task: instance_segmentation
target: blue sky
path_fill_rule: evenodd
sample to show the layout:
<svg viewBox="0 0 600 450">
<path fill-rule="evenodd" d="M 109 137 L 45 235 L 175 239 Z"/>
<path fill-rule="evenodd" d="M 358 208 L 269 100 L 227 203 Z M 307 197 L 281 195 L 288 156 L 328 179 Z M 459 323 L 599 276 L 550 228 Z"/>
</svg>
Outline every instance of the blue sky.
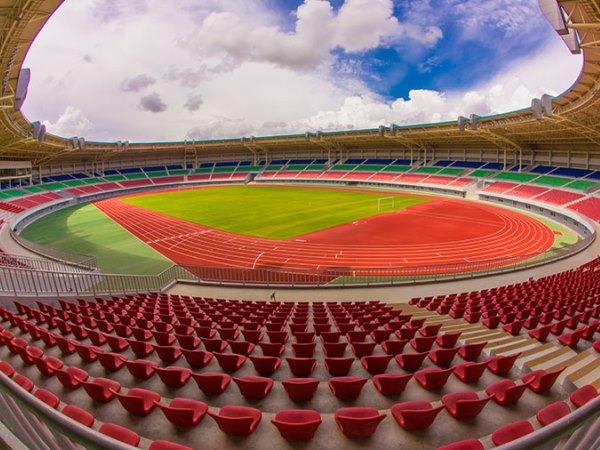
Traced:
<svg viewBox="0 0 600 450">
<path fill-rule="evenodd" d="M 306 131 L 373 128 L 386 123 L 410 124 L 454 120 L 459 115 L 487 115 L 527 107 L 533 97 L 564 92 L 575 80 L 581 67 L 581 57 L 571 55 L 540 13 L 535 0 L 180 0 L 66 0 L 36 39 L 24 65 L 32 69 L 32 81 L 23 111 L 31 121 L 42 120 L 52 133 L 64 136 L 82 136 L 89 140 L 167 141 L 299 133 Z"/>
</svg>

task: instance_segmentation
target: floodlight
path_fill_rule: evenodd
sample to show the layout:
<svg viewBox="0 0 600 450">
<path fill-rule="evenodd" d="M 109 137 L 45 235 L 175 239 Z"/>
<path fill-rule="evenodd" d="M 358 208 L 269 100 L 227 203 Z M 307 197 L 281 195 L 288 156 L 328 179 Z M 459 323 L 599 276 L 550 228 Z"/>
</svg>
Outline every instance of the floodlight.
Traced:
<svg viewBox="0 0 600 450">
<path fill-rule="evenodd" d="M 552 103 L 553 97 L 547 94 L 543 94 L 541 98 L 542 112 L 543 110 L 544 115 L 548 117 L 552 117 L 553 113 L 552 108 Z"/>
<path fill-rule="evenodd" d="M 78 140 L 78 146 L 79 150 L 85 150 L 85 139 L 82 137 L 81 136 Z"/>
<path fill-rule="evenodd" d="M 38 121 L 36 121 L 31 124 L 33 128 L 33 138 L 41 142 L 42 142 L 45 136 L 46 131 L 46 127 Z"/>
<path fill-rule="evenodd" d="M 542 118 L 542 103 L 540 99 L 536 98 L 533 98 L 531 102 L 531 108 L 534 115 L 537 120 L 541 120 Z"/>
<path fill-rule="evenodd" d="M 396 136 L 397 128 L 398 128 L 396 124 L 391 124 L 390 128 L 390 132 L 392 136 Z"/>
<path fill-rule="evenodd" d="M 464 132 L 465 130 L 465 125 L 468 120 L 467 118 L 463 116 L 459 116 L 457 121 L 459 130 L 460 132 Z"/>
<path fill-rule="evenodd" d="M 542 13 L 559 35 L 568 34 L 569 32 L 567 28 L 563 13 L 559 4 L 557 0 L 538 0 L 539 6 Z"/>
<path fill-rule="evenodd" d="M 26 68 L 20 70 L 18 78 L 15 96 L 15 102 L 14 104 L 15 110 L 20 110 L 25 100 L 27 93 L 31 74 L 30 69 Z"/>
<path fill-rule="evenodd" d="M 568 29 L 568 33 L 560 36 L 572 54 L 580 54 L 581 50 L 579 40 L 576 31 L 572 29 Z"/>
<path fill-rule="evenodd" d="M 71 137 L 72 148 L 76 150 L 78 148 L 79 144 L 78 138 L 77 137 L 73 137 L 72 139 Z"/>
<path fill-rule="evenodd" d="M 477 130 L 478 126 L 478 122 L 480 118 L 480 116 L 475 114 L 471 114 L 470 117 L 471 129 L 473 130 Z"/>
<path fill-rule="evenodd" d="M 379 128 L 379 135 L 383 137 L 385 134 L 385 127 L 384 125 L 380 125 Z"/>
</svg>

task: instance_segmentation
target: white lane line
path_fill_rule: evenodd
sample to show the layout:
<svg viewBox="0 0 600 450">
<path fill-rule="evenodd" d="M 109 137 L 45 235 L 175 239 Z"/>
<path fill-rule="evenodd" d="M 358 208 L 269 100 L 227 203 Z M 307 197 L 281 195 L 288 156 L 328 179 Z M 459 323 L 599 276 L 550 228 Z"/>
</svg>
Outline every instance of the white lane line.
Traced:
<svg viewBox="0 0 600 450">
<path fill-rule="evenodd" d="M 252 268 L 255 269 L 256 267 L 256 265 L 259 259 L 264 253 L 265 252 L 261 252 L 256 258 L 254 261 Z"/>
</svg>

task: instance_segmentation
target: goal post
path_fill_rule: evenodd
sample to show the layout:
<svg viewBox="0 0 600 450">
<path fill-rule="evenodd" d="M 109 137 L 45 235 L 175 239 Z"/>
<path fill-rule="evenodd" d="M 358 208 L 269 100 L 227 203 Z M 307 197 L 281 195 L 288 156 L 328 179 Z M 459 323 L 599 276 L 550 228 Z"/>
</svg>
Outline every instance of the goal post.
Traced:
<svg viewBox="0 0 600 450">
<path fill-rule="evenodd" d="M 388 196 L 386 197 L 381 197 L 377 199 L 377 210 L 378 212 L 394 210 L 395 204 L 395 197 L 393 196 Z"/>
</svg>

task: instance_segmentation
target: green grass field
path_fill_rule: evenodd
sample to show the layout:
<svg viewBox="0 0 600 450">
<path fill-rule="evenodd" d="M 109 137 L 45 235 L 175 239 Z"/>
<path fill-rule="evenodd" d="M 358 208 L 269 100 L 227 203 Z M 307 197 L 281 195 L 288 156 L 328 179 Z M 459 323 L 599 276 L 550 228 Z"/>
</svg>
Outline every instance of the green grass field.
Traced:
<svg viewBox="0 0 600 450">
<path fill-rule="evenodd" d="M 393 211 L 429 201 L 428 197 L 419 197 L 403 194 L 393 194 L 382 192 L 353 191 L 337 189 L 320 189 L 273 186 L 227 186 L 225 187 L 178 191 L 130 197 L 123 200 L 124 202 L 188 221 L 239 234 L 275 239 L 286 239 L 375 215 L 379 212 L 392 212 L 391 200 L 382 202 L 382 210 L 378 212 L 378 198 L 395 196 Z"/>
<path fill-rule="evenodd" d="M 171 266 L 172 262 L 139 240 L 109 218 L 90 203 L 67 208 L 41 218 L 28 226 L 22 231 L 22 236 L 28 240 L 52 247 L 78 253 L 96 256 L 98 267 L 105 273 L 152 274 L 157 274 Z"/>
</svg>

